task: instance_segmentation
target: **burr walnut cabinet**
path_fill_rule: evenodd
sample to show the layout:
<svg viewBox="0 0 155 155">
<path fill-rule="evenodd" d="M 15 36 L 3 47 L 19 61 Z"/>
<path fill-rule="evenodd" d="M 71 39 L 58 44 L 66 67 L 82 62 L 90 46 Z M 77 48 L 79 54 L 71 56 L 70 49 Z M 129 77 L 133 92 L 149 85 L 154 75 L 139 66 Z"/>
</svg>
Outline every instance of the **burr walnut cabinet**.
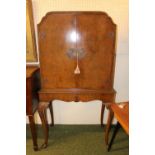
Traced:
<svg viewBox="0 0 155 155">
<path fill-rule="evenodd" d="M 67 101 L 87 101 L 94 100 L 98 99 L 103 101 L 101 112 L 101 125 L 103 125 L 103 115 L 105 106 L 104 105 L 105 102 L 112 102 L 115 100 L 115 96 L 116 92 L 113 88 L 114 75 L 115 61 L 115 49 L 116 27 L 112 20 L 106 13 L 102 12 L 49 12 L 43 17 L 41 21 L 38 25 L 38 35 L 39 55 L 40 63 L 41 85 L 41 89 L 39 92 L 39 97 L 40 101 L 50 102 L 55 99 Z"/>
</svg>

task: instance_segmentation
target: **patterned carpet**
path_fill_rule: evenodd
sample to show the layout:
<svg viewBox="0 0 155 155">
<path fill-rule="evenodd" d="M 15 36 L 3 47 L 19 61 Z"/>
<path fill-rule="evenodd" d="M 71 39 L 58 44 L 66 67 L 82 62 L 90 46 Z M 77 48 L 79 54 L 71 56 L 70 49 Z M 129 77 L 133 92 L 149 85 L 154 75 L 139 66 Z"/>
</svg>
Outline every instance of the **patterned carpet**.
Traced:
<svg viewBox="0 0 155 155">
<path fill-rule="evenodd" d="M 27 127 L 26 142 L 26 151 L 27 155 L 128 155 L 129 153 L 129 140 L 128 135 L 125 134 L 123 130 L 120 129 L 117 135 L 110 152 L 107 152 L 104 140 L 105 132 L 105 128 L 102 128 L 98 125 L 55 125 L 54 127 L 50 127 L 49 136 L 49 144 L 47 148 L 37 152 L 33 151 L 33 149 L 30 130 L 28 125 Z M 38 138 L 38 144 L 40 147 L 43 142 L 43 135 L 41 126 L 37 126 Z M 112 129 L 110 135 L 113 131 L 113 127 Z"/>
</svg>

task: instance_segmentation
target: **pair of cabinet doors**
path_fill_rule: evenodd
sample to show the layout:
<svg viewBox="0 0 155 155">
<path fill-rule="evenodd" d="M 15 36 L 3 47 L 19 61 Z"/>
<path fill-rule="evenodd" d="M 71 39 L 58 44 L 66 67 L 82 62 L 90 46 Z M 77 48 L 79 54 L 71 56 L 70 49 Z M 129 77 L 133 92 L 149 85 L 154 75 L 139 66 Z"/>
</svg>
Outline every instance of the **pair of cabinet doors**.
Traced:
<svg viewBox="0 0 155 155">
<path fill-rule="evenodd" d="M 41 83 L 43 89 L 66 88 L 98 89 L 111 90 L 113 87 L 114 72 L 115 60 L 115 42 L 116 26 L 108 15 L 104 13 L 100 12 L 50 12 L 44 17 L 38 25 L 38 36 L 40 57 L 40 61 Z M 80 73 L 75 75 L 75 70 L 77 66 L 77 60 Z"/>
</svg>

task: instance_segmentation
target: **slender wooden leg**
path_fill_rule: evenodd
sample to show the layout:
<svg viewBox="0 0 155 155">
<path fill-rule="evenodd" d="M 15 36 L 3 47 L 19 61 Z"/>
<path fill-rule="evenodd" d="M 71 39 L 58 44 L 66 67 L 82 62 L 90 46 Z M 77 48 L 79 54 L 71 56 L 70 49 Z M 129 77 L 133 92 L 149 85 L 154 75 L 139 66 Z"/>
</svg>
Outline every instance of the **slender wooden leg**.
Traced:
<svg viewBox="0 0 155 155">
<path fill-rule="evenodd" d="M 53 109 L 53 105 L 52 100 L 49 105 L 50 112 L 51 116 L 51 126 L 54 126 L 54 118 Z"/>
<path fill-rule="evenodd" d="M 108 151 L 110 151 L 112 144 L 115 138 L 118 131 L 120 127 L 120 125 L 117 121 L 117 123 L 114 130 L 112 137 L 108 146 Z"/>
<path fill-rule="evenodd" d="M 33 147 L 34 151 L 37 151 L 38 149 L 37 138 L 36 129 L 35 125 L 34 118 L 33 116 L 28 116 L 30 125 L 31 132 L 33 143 Z"/>
<path fill-rule="evenodd" d="M 108 144 L 109 132 L 111 127 L 112 119 L 113 121 L 114 113 L 110 110 L 109 109 L 108 119 L 106 127 L 105 136 L 105 142 L 107 146 Z"/>
<path fill-rule="evenodd" d="M 105 105 L 106 104 L 102 103 L 101 111 L 101 115 L 100 122 L 101 120 L 100 124 L 101 122 L 101 127 L 105 126 L 103 124 L 103 119 L 105 107 Z"/>
<path fill-rule="evenodd" d="M 39 114 L 42 122 L 42 126 L 44 131 L 45 140 L 43 146 L 42 144 L 41 149 L 44 148 L 46 148 L 48 144 L 48 134 L 49 130 L 47 121 L 46 112 L 46 108 L 40 108 L 38 111 Z"/>
</svg>

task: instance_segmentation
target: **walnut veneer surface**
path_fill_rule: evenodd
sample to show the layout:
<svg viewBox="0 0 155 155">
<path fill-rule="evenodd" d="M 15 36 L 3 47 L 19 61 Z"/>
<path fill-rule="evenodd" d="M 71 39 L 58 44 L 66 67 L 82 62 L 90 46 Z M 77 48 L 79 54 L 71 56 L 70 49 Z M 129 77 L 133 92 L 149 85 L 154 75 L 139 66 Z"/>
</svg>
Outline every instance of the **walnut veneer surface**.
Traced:
<svg viewBox="0 0 155 155">
<path fill-rule="evenodd" d="M 39 94 L 40 101 L 50 101 L 55 99 L 59 99 L 67 101 L 73 100 L 76 101 L 87 101 L 95 99 L 99 99 L 105 102 L 110 102 L 115 100 L 115 91 L 113 88 L 114 75 L 115 61 L 115 46 L 116 26 L 111 19 L 106 13 L 102 12 L 48 12 L 38 25 L 38 31 L 40 59 L 41 87 Z M 69 57 L 67 53 L 72 49 L 75 49 L 84 53 L 82 58 L 79 58 L 79 64 L 80 74 L 75 74 L 74 71 L 77 64 L 76 59 Z"/>
</svg>

